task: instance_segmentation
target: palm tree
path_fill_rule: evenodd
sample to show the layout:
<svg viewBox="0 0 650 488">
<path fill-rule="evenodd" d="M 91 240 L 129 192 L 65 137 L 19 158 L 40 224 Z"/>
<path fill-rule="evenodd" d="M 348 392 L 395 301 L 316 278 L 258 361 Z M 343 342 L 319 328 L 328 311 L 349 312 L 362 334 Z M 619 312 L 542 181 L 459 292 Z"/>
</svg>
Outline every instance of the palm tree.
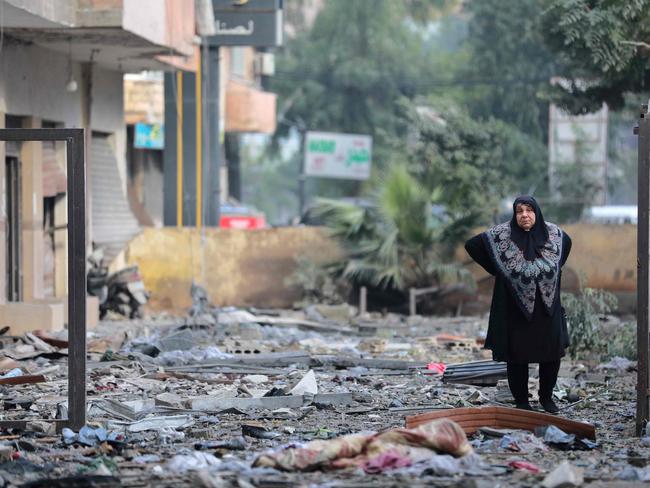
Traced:
<svg viewBox="0 0 650 488">
<path fill-rule="evenodd" d="M 443 193 L 439 187 L 430 191 L 410 174 L 405 165 L 394 165 L 380 180 L 368 203 L 361 206 L 329 199 L 318 199 L 313 214 L 321 218 L 334 238 L 340 243 L 347 254 L 346 262 L 337 269 L 343 278 L 358 286 L 405 291 L 412 287 L 443 287 L 463 281 L 468 282 L 472 278 L 462 266 L 453 262 L 453 252 L 459 243 L 476 223 L 477 215 L 471 212 L 461 215 L 450 213 L 440 202 Z"/>
</svg>

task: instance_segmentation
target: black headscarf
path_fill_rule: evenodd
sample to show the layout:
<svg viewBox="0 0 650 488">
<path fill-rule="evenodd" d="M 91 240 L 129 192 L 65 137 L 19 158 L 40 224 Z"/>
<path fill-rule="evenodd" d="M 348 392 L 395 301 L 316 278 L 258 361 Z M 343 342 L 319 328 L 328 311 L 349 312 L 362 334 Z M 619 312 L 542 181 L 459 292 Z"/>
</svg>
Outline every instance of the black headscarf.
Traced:
<svg viewBox="0 0 650 488">
<path fill-rule="evenodd" d="M 541 254 L 541 250 L 549 238 L 547 227 L 543 217 L 541 209 L 536 201 L 532 196 L 525 195 L 519 196 L 514 200 L 513 207 L 513 215 L 510 223 L 511 231 L 511 239 L 519 248 L 523 253 L 526 260 L 531 261 Z M 529 205 L 534 209 L 536 218 L 534 226 L 527 232 L 517 224 L 516 217 L 516 205 L 523 204 Z"/>
</svg>

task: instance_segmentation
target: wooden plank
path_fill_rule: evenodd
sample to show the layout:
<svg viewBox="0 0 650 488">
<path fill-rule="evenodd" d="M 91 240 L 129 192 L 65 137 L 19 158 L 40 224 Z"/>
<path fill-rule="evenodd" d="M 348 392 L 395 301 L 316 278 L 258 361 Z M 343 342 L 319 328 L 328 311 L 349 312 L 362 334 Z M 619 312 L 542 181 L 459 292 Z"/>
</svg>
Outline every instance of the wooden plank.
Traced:
<svg viewBox="0 0 650 488">
<path fill-rule="evenodd" d="M 311 366 L 315 367 L 323 365 L 330 365 L 339 368 L 348 368 L 361 366 L 368 368 L 395 370 L 407 370 L 415 368 L 426 367 L 425 361 L 412 361 L 393 359 L 369 358 L 358 358 L 341 356 L 321 355 L 315 355 L 313 359 Z"/>
<path fill-rule="evenodd" d="M 191 398 L 186 401 L 186 406 L 192 410 L 207 411 L 212 411 L 227 410 L 232 408 L 244 410 L 251 409 L 263 409 L 274 410 L 280 408 L 298 408 L 312 403 L 326 405 L 349 405 L 353 403 L 353 398 L 351 393 L 334 393 L 332 394 L 319 394 L 315 395 L 310 399 L 305 396 L 286 396 L 247 398 L 231 397 L 221 398 L 210 396 L 203 396 Z"/>
<path fill-rule="evenodd" d="M 10 377 L 4 378 L 0 378 L 0 385 L 15 385 L 26 384 L 41 383 L 47 381 L 43 375 L 23 375 L 21 376 Z"/>
</svg>

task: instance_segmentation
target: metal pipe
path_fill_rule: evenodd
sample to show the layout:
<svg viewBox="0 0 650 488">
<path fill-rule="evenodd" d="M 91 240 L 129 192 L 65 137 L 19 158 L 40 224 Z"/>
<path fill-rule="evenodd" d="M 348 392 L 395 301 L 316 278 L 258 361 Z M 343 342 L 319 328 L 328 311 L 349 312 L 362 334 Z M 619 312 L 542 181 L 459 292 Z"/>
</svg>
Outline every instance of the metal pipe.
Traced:
<svg viewBox="0 0 650 488">
<path fill-rule="evenodd" d="M 650 258 L 650 227 L 650 121 L 648 111 L 648 105 L 643 105 L 641 110 L 638 127 L 638 216 L 637 239 L 637 348 L 638 357 L 636 435 L 642 435 L 649 418 L 648 388 L 649 384 L 648 363 L 649 345 L 648 332 L 650 280 L 649 270 Z"/>
</svg>

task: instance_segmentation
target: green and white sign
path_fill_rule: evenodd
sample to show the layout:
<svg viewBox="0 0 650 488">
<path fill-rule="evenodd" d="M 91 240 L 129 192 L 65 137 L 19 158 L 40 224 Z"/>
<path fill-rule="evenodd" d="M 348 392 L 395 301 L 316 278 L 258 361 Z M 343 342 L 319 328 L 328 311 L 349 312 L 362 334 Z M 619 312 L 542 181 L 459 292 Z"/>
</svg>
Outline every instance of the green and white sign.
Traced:
<svg viewBox="0 0 650 488">
<path fill-rule="evenodd" d="M 306 132 L 305 151 L 305 175 L 309 176 L 363 180 L 368 179 L 370 175 L 372 147 L 372 137 L 365 135 L 318 132 Z"/>
</svg>

